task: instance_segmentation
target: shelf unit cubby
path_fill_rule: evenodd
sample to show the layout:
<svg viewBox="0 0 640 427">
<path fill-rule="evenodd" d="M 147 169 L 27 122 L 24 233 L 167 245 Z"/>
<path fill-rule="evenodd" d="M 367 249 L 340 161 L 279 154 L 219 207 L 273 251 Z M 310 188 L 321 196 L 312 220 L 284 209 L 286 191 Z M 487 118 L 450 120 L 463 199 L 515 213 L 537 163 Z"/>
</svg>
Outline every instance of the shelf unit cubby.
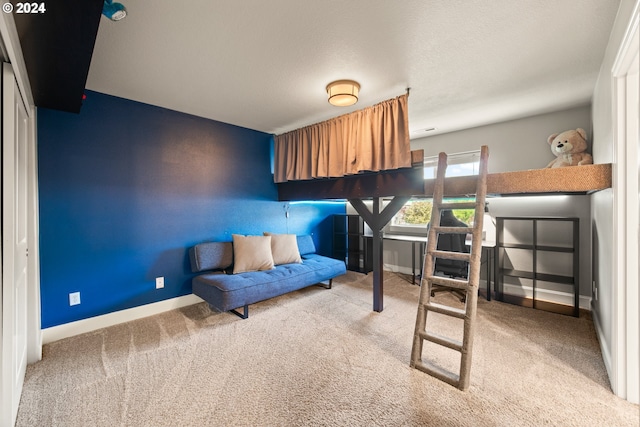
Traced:
<svg viewBox="0 0 640 427">
<path fill-rule="evenodd" d="M 498 300 L 539 309 L 575 316 L 579 316 L 579 218 L 573 217 L 496 217 L 496 255 L 495 259 L 496 283 L 496 296 Z"/>
<path fill-rule="evenodd" d="M 373 270 L 372 249 L 372 237 L 365 235 L 365 225 L 363 220 L 359 215 L 353 214 L 337 214 L 333 216 L 333 249 L 332 257 L 336 259 L 344 260 L 348 270 L 364 273 L 368 273 Z"/>
</svg>

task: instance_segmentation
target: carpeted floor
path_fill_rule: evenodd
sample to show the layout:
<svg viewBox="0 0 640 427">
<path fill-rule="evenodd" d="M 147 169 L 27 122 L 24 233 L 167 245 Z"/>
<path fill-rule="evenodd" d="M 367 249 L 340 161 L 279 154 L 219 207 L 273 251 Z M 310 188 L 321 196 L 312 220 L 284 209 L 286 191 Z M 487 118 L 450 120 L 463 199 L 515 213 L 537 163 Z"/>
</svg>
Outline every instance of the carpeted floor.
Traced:
<svg viewBox="0 0 640 427">
<path fill-rule="evenodd" d="M 211 312 L 204 303 L 55 342 L 45 346 L 43 360 L 28 367 L 16 426 L 459 426 L 639 426 L 639 407 L 612 395 L 589 314 L 576 318 L 479 299 L 470 391 L 463 392 L 409 367 L 419 288 L 392 273 L 385 274 L 385 311 L 378 313 L 372 311 L 371 276 L 350 273 L 335 280 L 333 290 L 312 287 L 251 306 L 247 321 L 227 313 Z M 453 336 L 459 333 L 462 325 L 430 313 L 429 324 Z M 425 345 L 424 357 L 429 351 L 443 365 L 451 364 L 453 354 Z M 439 294 L 438 298 L 455 301 L 450 294 Z"/>
</svg>

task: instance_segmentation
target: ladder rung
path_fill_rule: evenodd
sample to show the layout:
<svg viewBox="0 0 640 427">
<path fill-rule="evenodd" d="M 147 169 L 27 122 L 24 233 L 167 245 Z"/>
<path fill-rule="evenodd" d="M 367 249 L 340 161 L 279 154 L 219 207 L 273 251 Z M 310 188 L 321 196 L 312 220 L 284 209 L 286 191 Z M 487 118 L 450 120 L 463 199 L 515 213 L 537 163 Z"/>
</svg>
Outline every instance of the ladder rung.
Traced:
<svg viewBox="0 0 640 427">
<path fill-rule="evenodd" d="M 474 202 L 459 202 L 441 203 L 440 205 L 440 209 L 475 209 L 476 205 L 476 204 L 475 200 Z"/>
<path fill-rule="evenodd" d="M 426 332 L 427 331 L 423 331 L 419 334 L 422 339 L 450 348 L 457 351 L 462 352 L 462 342 L 438 334 Z"/>
<path fill-rule="evenodd" d="M 441 304 L 431 302 L 424 305 L 426 310 L 461 319 L 464 319 L 466 316 L 466 311 L 458 308 L 448 306 Z"/>
<path fill-rule="evenodd" d="M 415 363 L 415 368 L 420 370 L 440 380 L 457 387 L 459 386 L 459 376 L 440 367 L 428 362 L 425 362 L 421 360 L 417 360 Z"/>
<path fill-rule="evenodd" d="M 469 253 L 458 252 L 446 251 L 435 250 L 429 253 L 436 258 L 458 260 L 470 262 L 471 258 L 471 254 Z"/>
<path fill-rule="evenodd" d="M 432 283 L 437 285 L 442 286 L 464 290 L 467 290 L 469 286 L 468 280 L 453 279 L 451 278 L 439 276 L 427 276 L 426 279 Z"/>
<path fill-rule="evenodd" d="M 452 234 L 468 234 L 473 232 L 473 227 L 451 227 L 439 226 L 434 228 L 438 233 L 445 234 L 443 233 Z"/>
</svg>

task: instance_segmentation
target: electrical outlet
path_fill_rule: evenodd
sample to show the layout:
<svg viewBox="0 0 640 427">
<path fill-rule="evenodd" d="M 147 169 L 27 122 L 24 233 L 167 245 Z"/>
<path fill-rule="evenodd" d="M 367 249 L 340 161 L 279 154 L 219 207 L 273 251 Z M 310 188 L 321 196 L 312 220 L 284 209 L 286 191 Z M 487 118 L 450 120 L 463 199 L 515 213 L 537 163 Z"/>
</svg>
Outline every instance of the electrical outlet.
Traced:
<svg viewBox="0 0 640 427">
<path fill-rule="evenodd" d="M 156 280 L 156 289 L 159 289 L 164 288 L 164 277 L 157 277 Z"/>
<path fill-rule="evenodd" d="M 80 292 L 74 292 L 69 294 L 69 305 L 71 306 L 78 305 L 81 303 L 80 296 Z"/>
</svg>

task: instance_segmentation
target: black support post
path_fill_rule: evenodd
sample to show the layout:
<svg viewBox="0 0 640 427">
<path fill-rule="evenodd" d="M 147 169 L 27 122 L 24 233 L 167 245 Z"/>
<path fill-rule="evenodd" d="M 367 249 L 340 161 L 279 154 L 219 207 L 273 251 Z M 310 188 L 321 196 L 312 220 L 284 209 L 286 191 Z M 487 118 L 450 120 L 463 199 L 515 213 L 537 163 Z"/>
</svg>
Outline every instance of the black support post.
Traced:
<svg viewBox="0 0 640 427">
<path fill-rule="evenodd" d="M 370 226 L 373 232 L 373 310 L 380 313 L 383 309 L 383 248 L 382 229 L 383 225 L 379 227 L 378 221 L 380 209 L 380 198 L 373 198 L 373 213 L 375 228 Z"/>
<path fill-rule="evenodd" d="M 382 198 L 373 198 L 372 212 L 370 211 L 361 199 L 349 199 L 350 203 L 371 229 L 373 234 L 373 305 L 373 310 L 380 313 L 383 309 L 383 228 L 411 197 L 409 196 L 395 196 L 381 212 L 380 210 Z"/>
</svg>

